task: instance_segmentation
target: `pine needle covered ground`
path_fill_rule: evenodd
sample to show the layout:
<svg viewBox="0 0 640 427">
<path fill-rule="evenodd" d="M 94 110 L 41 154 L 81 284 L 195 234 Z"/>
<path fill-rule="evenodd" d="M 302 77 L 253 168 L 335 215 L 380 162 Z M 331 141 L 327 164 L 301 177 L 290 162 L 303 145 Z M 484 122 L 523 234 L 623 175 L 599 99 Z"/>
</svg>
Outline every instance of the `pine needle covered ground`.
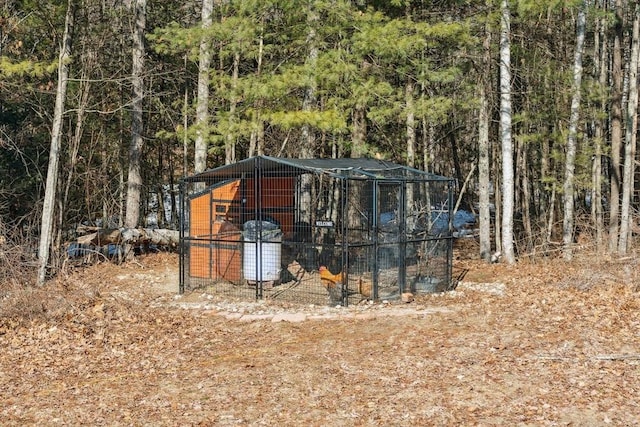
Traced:
<svg viewBox="0 0 640 427">
<path fill-rule="evenodd" d="M 3 425 L 335 425 L 633 425 L 640 417 L 637 395 L 640 385 L 640 297 L 636 257 L 617 260 L 585 256 L 569 264 L 558 260 L 523 262 L 513 267 L 497 264 L 488 266 L 474 260 L 456 260 L 456 268 L 469 271 L 454 292 L 422 296 L 408 304 L 397 303 L 328 311 L 323 307 L 302 307 L 305 316 L 279 322 L 263 313 L 293 311 L 297 308 L 220 301 L 202 291 L 176 299 L 178 259 L 175 255 L 158 254 L 122 266 L 104 263 L 62 277 L 42 290 L 4 289 L 0 306 L 0 417 Z"/>
</svg>

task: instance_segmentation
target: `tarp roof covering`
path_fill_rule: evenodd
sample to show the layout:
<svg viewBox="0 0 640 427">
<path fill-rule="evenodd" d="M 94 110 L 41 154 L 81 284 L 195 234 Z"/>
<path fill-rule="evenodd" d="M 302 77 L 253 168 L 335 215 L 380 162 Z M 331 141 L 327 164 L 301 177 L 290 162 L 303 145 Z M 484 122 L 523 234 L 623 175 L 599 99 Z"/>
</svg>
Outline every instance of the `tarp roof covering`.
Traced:
<svg viewBox="0 0 640 427">
<path fill-rule="evenodd" d="M 231 164 L 212 169 L 184 178 L 184 182 L 202 182 L 213 183 L 231 179 L 249 178 L 257 174 L 261 176 L 285 176 L 300 175 L 305 173 L 324 174 L 343 179 L 369 180 L 428 181 L 434 180 L 447 181 L 451 179 L 387 161 L 368 158 L 309 159 L 280 158 L 265 156 L 256 156 Z"/>
</svg>

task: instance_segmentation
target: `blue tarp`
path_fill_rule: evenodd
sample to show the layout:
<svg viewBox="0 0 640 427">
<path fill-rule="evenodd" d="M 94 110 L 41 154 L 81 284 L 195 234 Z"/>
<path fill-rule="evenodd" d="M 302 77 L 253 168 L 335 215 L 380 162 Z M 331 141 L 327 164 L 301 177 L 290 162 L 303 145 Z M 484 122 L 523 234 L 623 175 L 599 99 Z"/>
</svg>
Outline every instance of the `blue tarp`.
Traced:
<svg viewBox="0 0 640 427">
<path fill-rule="evenodd" d="M 443 211 L 433 210 L 431 213 L 431 217 L 429 227 L 429 234 L 435 236 L 444 234 L 448 231 L 449 223 L 449 215 L 448 211 Z M 459 210 L 454 214 L 453 223 L 453 232 L 455 238 L 462 234 L 476 223 L 476 218 L 473 213 L 463 210 Z M 382 226 L 392 224 L 395 220 L 395 212 L 385 212 L 380 215 L 380 221 Z"/>
</svg>

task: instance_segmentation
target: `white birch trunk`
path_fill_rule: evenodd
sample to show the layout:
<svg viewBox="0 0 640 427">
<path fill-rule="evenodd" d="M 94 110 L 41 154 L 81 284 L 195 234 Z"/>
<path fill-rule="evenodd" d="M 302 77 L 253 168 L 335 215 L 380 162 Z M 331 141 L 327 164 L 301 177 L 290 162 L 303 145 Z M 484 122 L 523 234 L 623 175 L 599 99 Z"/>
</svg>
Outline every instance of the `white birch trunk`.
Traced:
<svg viewBox="0 0 640 427">
<path fill-rule="evenodd" d="M 489 85 L 486 78 L 483 77 L 479 85 L 480 95 L 480 102 L 478 122 L 478 171 L 479 193 L 479 242 L 480 258 L 490 263 L 491 257 L 490 190 L 490 166 L 489 121 L 489 107 L 487 89 Z M 487 27 L 484 43 L 484 65 L 488 67 L 490 63 L 490 46 L 491 34 Z"/>
<path fill-rule="evenodd" d="M 571 260 L 572 256 L 574 233 L 574 202 L 575 184 L 574 180 L 575 164 L 577 145 L 577 133 L 580 109 L 581 91 L 581 83 L 583 71 L 582 60 L 584 46 L 586 19 L 585 6 L 584 2 L 580 7 L 577 18 L 576 43 L 574 58 L 572 97 L 570 117 L 566 151 L 565 166 L 565 176 L 563 188 L 564 203 L 563 232 L 563 255 L 566 260 Z"/>
<path fill-rule="evenodd" d="M 51 135 L 51 141 L 41 224 L 39 248 L 38 253 L 38 268 L 36 282 L 40 286 L 45 282 L 53 230 L 55 198 L 57 190 L 57 184 L 61 143 L 62 123 L 64 112 L 69 73 L 69 68 L 74 20 L 74 7 L 73 0 L 69 0 L 67 4 L 67 10 L 65 18 L 65 27 L 58 62 L 58 79 Z"/>
<path fill-rule="evenodd" d="M 500 45 L 500 127 L 502 148 L 502 250 L 505 261 L 510 264 L 515 263 L 513 227 L 514 207 L 514 176 L 513 153 L 512 131 L 511 127 L 512 119 L 511 92 L 510 36 L 510 11 L 507 0 L 502 0 L 502 11 Z"/>
</svg>

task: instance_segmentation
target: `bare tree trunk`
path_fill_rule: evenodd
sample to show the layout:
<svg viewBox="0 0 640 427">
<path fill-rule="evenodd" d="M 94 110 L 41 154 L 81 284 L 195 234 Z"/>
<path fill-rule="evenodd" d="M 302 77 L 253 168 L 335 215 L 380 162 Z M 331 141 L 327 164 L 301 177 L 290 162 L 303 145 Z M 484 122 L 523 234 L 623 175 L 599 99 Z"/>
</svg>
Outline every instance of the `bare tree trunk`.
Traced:
<svg viewBox="0 0 640 427">
<path fill-rule="evenodd" d="M 258 99 L 253 118 L 254 126 L 250 136 L 250 143 L 248 152 L 248 156 L 251 157 L 257 153 L 262 155 L 262 140 L 264 136 L 264 127 L 261 115 L 262 101 Z M 260 77 L 264 50 L 264 40 L 263 35 L 264 27 L 262 24 L 259 39 L 259 43 L 257 63 L 256 75 Z"/>
<path fill-rule="evenodd" d="M 352 113 L 352 145 L 351 158 L 357 158 L 366 155 L 366 146 L 365 141 L 367 128 L 365 107 L 357 106 Z"/>
<path fill-rule="evenodd" d="M 38 285 L 44 284 L 49 260 L 54 214 L 55 199 L 57 191 L 57 184 L 61 143 L 62 123 L 64 112 L 69 72 L 69 66 L 74 25 L 75 5 L 74 0 L 68 0 L 63 38 L 58 61 L 58 80 L 52 127 L 51 141 L 44 201 L 43 205 L 38 256 L 38 269 L 36 281 Z"/>
<path fill-rule="evenodd" d="M 433 147 L 435 146 L 435 130 L 433 124 L 429 122 L 425 119 L 422 120 L 423 147 L 423 151 L 422 155 L 423 159 L 423 166 L 424 170 L 431 173 L 435 173 L 434 162 L 435 164 L 435 155 Z"/>
<path fill-rule="evenodd" d="M 514 179 L 513 148 L 511 124 L 512 115 L 511 96 L 511 75 L 510 52 L 510 10 L 507 0 L 502 0 L 502 8 L 500 47 L 500 106 L 500 126 L 502 146 L 502 248 L 505 261 L 510 264 L 515 263 L 515 259 L 513 235 L 514 201 Z"/>
<path fill-rule="evenodd" d="M 534 245 L 533 240 L 533 233 L 531 223 L 531 218 L 530 214 L 531 210 L 530 205 L 531 197 L 529 181 L 528 156 L 527 147 L 525 143 L 521 143 L 519 148 L 520 154 L 518 159 L 520 175 L 521 193 L 520 204 L 522 211 L 522 221 L 527 241 L 527 252 L 533 249 Z"/>
<path fill-rule="evenodd" d="M 591 213 L 593 222 L 595 226 L 595 236 L 596 248 L 599 253 L 602 249 L 603 244 L 604 224 L 602 198 L 602 166 L 603 144 L 605 137 L 604 129 L 606 124 L 604 119 L 595 119 L 595 138 L 594 157 L 592 167 Z M 599 74 L 599 88 L 602 94 L 606 94 L 607 80 L 607 40 L 606 36 L 607 28 L 607 20 L 603 17 L 598 21 L 599 27 L 595 32 L 595 47 L 594 57 L 596 62 L 595 67 Z M 606 99 L 603 95 L 599 103 L 602 112 L 606 110 Z"/>
<path fill-rule="evenodd" d="M 311 112 L 315 106 L 316 102 L 315 70 L 319 52 L 316 43 L 316 27 L 318 24 L 318 15 L 311 3 L 307 15 L 307 35 L 306 42 L 308 50 L 306 61 L 306 65 L 309 72 L 308 78 L 310 82 L 306 85 L 305 89 L 302 107 L 302 111 L 306 113 Z M 315 146 L 315 135 L 309 125 L 305 124 L 302 128 L 302 145 L 299 158 L 312 158 Z"/>
<path fill-rule="evenodd" d="M 225 148 L 225 164 L 233 164 L 236 160 L 236 143 L 237 139 L 236 134 L 236 130 L 234 125 L 237 121 L 236 115 L 237 101 L 237 87 L 239 75 L 240 52 L 236 51 L 234 54 L 233 62 L 232 81 L 232 86 L 229 113 L 229 129 L 227 132 Z"/>
<path fill-rule="evenodd" d="M 552 178 L 552 175 L 550 171 L 550 147 L 549 138 L 543 138 L 541 146 L 540 161 L 540 176 L 542 180 Z M 541 198 L 540 205 L 540 209 L 542 213 L 546 212 L 550 203 L 548 202 L 550 201 L 547 188 L 543 187 L 544 194 Z M 547 130 L 551 135 L 551 129 L 549 128 Z M 553 181 L 555 181 L 555 177 L 553 177 Z"/>
<path fill-rule="evenodd" d="M 489 133 L 490 119 L 488 94 L 491 86 L 487 76 L 491 61 L 491 33 L 488 24 L 486 24 L 483 46 L 484 51 L 482 64 L 486 72 L 482 76 L 479 86 L 480 94 L 480 102 L 478 122 L 478 171 L 479 193 L 479 234 L 480 256 L 485 262 L 490 262 L 491 258 L 490 189 L 490 152 Z"/>
<path fill-rule="evenodd" d="M 318 15 L 311 1 L 308 7 L 307 16 L 307 35 L 306 42 L 308 50 L 306 61 L 309 83 L 306 85 L 302 107 L 302 111 L 306 113 L 310 112 L 314 109 L 316 102 L 316 95 L 315 70 L 317 65 L 318 49 L 316 42 L 316 27 L 318 24 Z M 301 189 L 300 218 L 304 221 L 310 222 L 311 220 L 312 177 L 310 174 L 306 174 L 301 177 Z M 302 128 L 302 146 L 298 156 L 301 158 L 312 158 L 315 150 L 316 141 L 314 132 L 307 123 Z"/>
<path fill-rule="evenodd" d="M 479 193 L 479 229 L 480 257 L 485 261 L 489 262 L 491 258 L 490 209 L 490 195 L 489 138 L 489 118 L 488 103 L 485 85 L 481 83 L 480 88 L 480 108 L 478 125 L 479 131 L 478 155 L 479 157 L 478 167 Z"/>
<path fill-rule="evenodd" d="M 551 243 L 553 234 L 554 225 L 555 209 L 556 189 L 556 185 L 555 181 L 552 185 L 552 189 L 549 202 L 548 213 L 548 217 L 546 239 L 546 244 Z"/>
<path fill-rule="evenodd" d="M 209 94 L 209 75 L 211 60 L 211 47 L 206 30 L 210 28 L 212 24 L 213 0 L 202 0 L 201 25 L 204 33 L 200 41 L 199 52 L 199 62 L 197 92 L 196 117 L 196 132 L 195 147 L 194 170 L 196 174 L 205 170 L 207 164 L 209 113 L 208 114 Z"/>
<path fill-rule="evenodd" d="M 405 101 L 407 113 L 406 122 L 406 134 L 407 165 L 411 167 L 416 167 L 416 134 L 415 123 L 414 100 L 414 82 L 411 76 L 409 76 L 405 88 Z M 411 212 L 414 206 L 414 186 L 409 184 L 406 188 L 406 200 L 408 212 Z"/>
<path fill-rule="evenodd" d="M 624 8 L 622 0 L 616 0 L 616 18 L 613 51 L 612 68 L 612 90 L 611 113 L 611 152 L 610 156 L 611 160 L 610 171 L 610 198 L 609 202 L 610 206 L 609 229 L 609 251 L 614 253 L 617 249 L 619 235 L 620 181 L 621 183 L 620 170 L 620 154 L 622 142 L 622 88 L 623 74 L 622 57 L 623 23 Z"/>
<path fill-rule="evenodd" d="M 501 180 L 502 175 L 497 172 L 500 170 L 501 158 L 501 149 L 497 143 L 492 147 L 493 155 L 493 161 L 494 165 L 493 168 L 495 172 L 494 193 L 494 235 L 496 252 L 502 254 L 502 235 L 501 231 L 502 215 L 502 194 L 501 189 L 502 187 Z"/>
<path fill-rule="evenodd" d="M 352 112 L 352 124 L 351 139 L 352 143 L 351 152 L 351 158 L 357 158 L 362 157 L 367 155 L 366 137 L 367 131 L 367 110 L 366 105 L 355 105 Z M 365 74 L 367 69 L 370 65 L 365 62 L 364 61 L 361 65 L 361 72 Z"/>
<path fill-rule="evenodd" d="M 602 141 L 601 143 L 603 135 L 601 126 L 599 126 L 600 132 L 595 132 L 601 136 L 596 136 L 596 144 L 594 152 L 594 157 L 592 167 L 592 183 L 591 210 L 592 220 L 595 226 L 595 241 L 597 252 L 601 251 L 603 243 L 604 222 L 603 217 L 602 192 Z"/>
<path fill-rule="evenodd" d="M 357 158 L 365 156 L 367 152 L 366 141 L 366 136 L 367 128 L 365 107 L 357 105 L 352 112 L 352 126 L 351 139 L 352 143 L 351 152 L 351 158 Z M 348 208 L 348 223 L 349 227 L 359 229 L 361 222 L 360 212 L 364 210 L 358 204 L 363 202 L 362 187 L 355 181 L 349 181 L 349 195 L 346 201 Z M 361 237 L 354 236 L 356 239 Z"/>
<path fill-rule="evenodd" d="M 142 187 L 141 164 L 141 158 L 143 146 L 143 116 L 144 82 L 143 78 L 145 49 L 144 42 L 144 36 L 146 24 L 146 0 L 135 0 L 135 25 L 133 35 L 132 76 L 133 91 L 132 112 L 132 127 L 131 142 L 129 152 L 129 167 L 128 172 L 125 227 L 134 228 L 138 225 L 140 214 L 140 204 Z"/>
<path fill-rule="evenodd" d="M 188 174 L 188 121 L 188 89 L 189 88 L 185 87 L 183 103 L 183 127 L 184 131 L 183 136 L 183 146 L 182 144 L 183 152 L 183 156 L 182 160 L 183 168 L 183 177 L 186 177 Z M 186 56 L 185 58 L 185 70 L 186 68 Z"/>
<path fill-rule="evenodd" d="M 582 3 L 579 9 L 577 19 L 577 29 L 573 76 L 572 100 L 566 151 L 565 168 L 565 178 L 563 187 L 564 205 L 563 230 L 563 255 L 566 260 L 572 260 L 572 254 L 574 234 L 574 211 L 575 185 L 574 181 L 575 161 L 577 146 L 577 132 L 580 109 L 582 73 L 583 73 L 582 60 L 584 46 L 586 19 L 586 14 L 585 12 L 586 4 Z"/>
<path fill-rule="evenodd" d="M 156 186 L 156 196 L 158 205 L 157 210 L 157 226 L 160 228 L 166 228 L 165 201 L 165 193 L 164 189 L 165 177 L 164 170 L 165 172 L 165 152 L 164 147 L 160 147 L 158 151 L 158 160 Z M 169 155 L 166 157 L 170 157 L 170 153 Z"/>
<path fill-rule="evenodd" d="M 405 91 L 405 101 L 407 113 L 406 121 L 407 143 L 407 165 L 411 167 L 416 167 L 416 134 L 415 123 L 414 100 L 414 84 L 413 79 L 409 77 L 406 84 Z"/>
<path fill-rule="evenodd" d="M 640 49 L 640 8 L 636 2 L 634 9 L 634 13 L 629 76 L 629 94 L 627 107 L 627 111 L 625 135 L 625 151 L 623 181 L 623 189 L 621 211 L 621 219 L 619 243 L 618 249 L 619 253 L 623 254 L 627 253 L 629 244 L 628 242 L 631 231 L 631 201 L 634 185 L 634 166 L 636 146 L 638 92 L 638 69 Z"/>
</svg>

